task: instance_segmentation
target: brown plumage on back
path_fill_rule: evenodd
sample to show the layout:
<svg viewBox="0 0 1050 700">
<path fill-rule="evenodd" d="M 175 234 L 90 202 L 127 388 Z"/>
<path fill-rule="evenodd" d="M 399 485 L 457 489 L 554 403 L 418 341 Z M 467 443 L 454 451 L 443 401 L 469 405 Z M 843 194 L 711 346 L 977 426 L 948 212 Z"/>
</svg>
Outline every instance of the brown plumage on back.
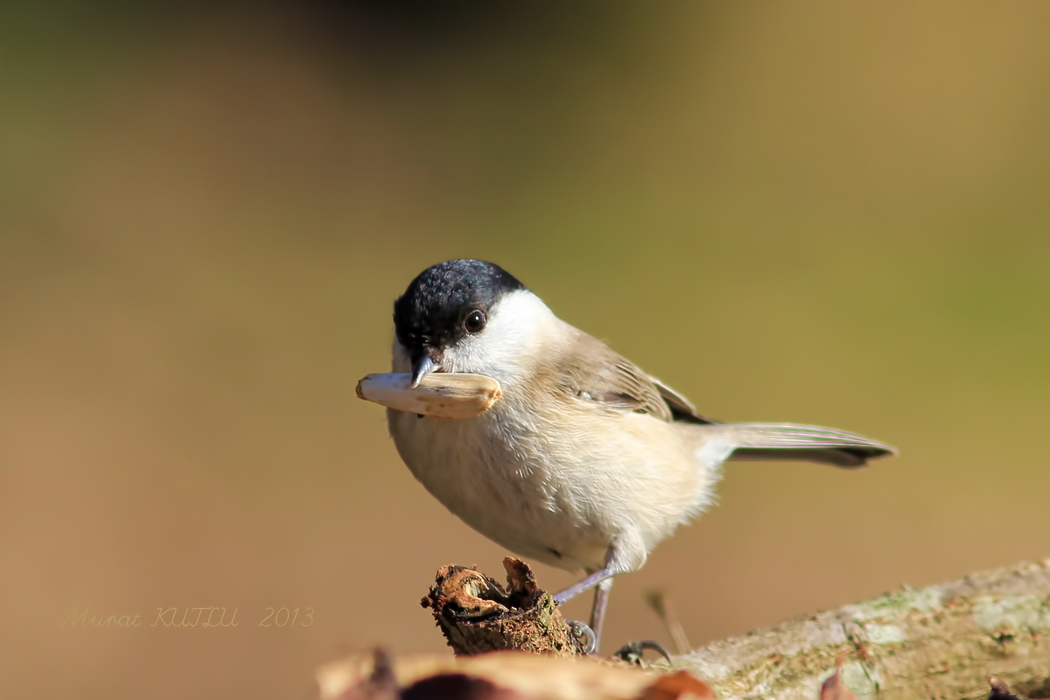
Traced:
<svg viewBox="0 0 1050 700">
<path fill-rule="evenodd" d="M 571 342 L 562 345 L 556 362 L 550 364 L 558 376 L 558 384 L 561 389 L 572 395 L 611 407 L 648 414 L 658 419 L 670 422 L 673 418 L 672 411 L 649 376 L 632 363 L 610 349 L 606 344 L 591 336 L 570 326 Z"/>
<path fill-rule="evenodd" d="M 558 361 L 552 364 L 559 375 L 557 385 L 570 394 L 616 409 L 645 413 L 661 420 L 720 427 L 738 445 L 729 458 L 738 461 L 809 461 L 849 468 L 864 466 L 869 459 L 893 454 L 893 448 L 866 438 L 833 429 L 789 424 L 726 424 L 701 416 L 688 399 L 665 384 L 654 378 L 592 336 L 571 327 L 572 340 L 564 345 Z"/>
</svg>

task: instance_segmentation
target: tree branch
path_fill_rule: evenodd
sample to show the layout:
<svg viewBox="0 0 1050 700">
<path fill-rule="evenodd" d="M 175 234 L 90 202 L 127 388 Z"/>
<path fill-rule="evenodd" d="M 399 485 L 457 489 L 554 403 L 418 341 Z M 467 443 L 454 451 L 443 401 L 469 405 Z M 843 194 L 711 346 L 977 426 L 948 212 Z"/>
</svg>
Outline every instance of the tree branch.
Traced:
<svg viewBox="0 0 1050 700">
<path fill-rule="evenodd" d="M 783 700 L 816 700 L 822 684 L 842 658 L 842 680 L 861 698 L 878 694 L 879 699 L 987 697 L 989 676 L 993 674 L 1024 696 L 1050 698 L 1050 560 L 971 575 L 954 582 L 892 594 L 799 619 L 740 637 L 716 642 L 674 659 L 675 668 L 687 670 L 711 684 L 722 700 L 764 698 Z M 490 650 L 515 648 L 567 656 L 580 653 L 575 639 L 548 595 L 537 587 L 533 575 L 523 562 L 507 559 L 508 589 L 472 569 L 445 567 L 423 605 L 430 608 L 457 656 Z"/>
<path fill-rule="evenodd" d="M 830 674 L 839 656 L 844 655 L 843 679 L 860 698 L 878 693 L 880 699 L 915 698 L 961 698 L 987 695 L 989 674 L 997 676 L 1023 695 L 1045 698 L 1050 690 L 1050 560 L 1037 564 L 1025 564 L 967 576 L 955 582 L 896 593 L 784 623 L 772 628 L 714 643 L 676 659 L 675 667 L 689 670 L 713 685 L 721 699 L 771 697 L 781 700 L 812 700 L 818 697 L 821 681 Z"/>
</svg>

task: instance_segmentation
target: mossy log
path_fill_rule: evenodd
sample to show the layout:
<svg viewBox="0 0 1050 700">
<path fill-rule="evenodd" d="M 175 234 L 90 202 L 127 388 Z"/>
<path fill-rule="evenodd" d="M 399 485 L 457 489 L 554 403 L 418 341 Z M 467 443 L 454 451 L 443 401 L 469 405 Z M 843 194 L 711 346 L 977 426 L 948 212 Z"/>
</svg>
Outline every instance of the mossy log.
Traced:
<svg viewBox="0 0 1050 700">
<path fill-rule="evenodd" d="M 1025 564 L 967 576 L 955 582 L 918 589 L 909 589 L 712 644 L 675 659 L 675 667 L 687 670 L 713 685 L 721 700 L 763 698 L 783 700 L 813 700 L 819 696 L 820 683 L 833 672 L 837 658 L 845 657 L 842 678 L 859 698 L 879 696 L 880 700 L 987 697 L 989 675 L 997 676 L 1017 692 L 1032 698 L 1050 697 L 1050 560 L 1036 564 Z"/>
</svg>

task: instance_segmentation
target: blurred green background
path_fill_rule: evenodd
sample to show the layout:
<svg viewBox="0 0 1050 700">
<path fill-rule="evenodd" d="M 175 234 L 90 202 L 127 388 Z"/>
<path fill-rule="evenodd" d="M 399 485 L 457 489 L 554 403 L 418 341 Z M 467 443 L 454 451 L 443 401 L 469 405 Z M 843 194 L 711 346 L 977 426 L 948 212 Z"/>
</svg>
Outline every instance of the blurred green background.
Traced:
<svg viewBox="0 0 1050 700">
<path fill-rule="evenodd" d="M 392 301 L 424 266 L 452 257 L 481 257 L 508 267 L 565 319 L 603 339 L 719 419 L 810 422 L 856 431 L 898 445 L 902 456 L 856 474 L 813 465 L 735 463 L 727 468 L 718 506 L 656 550 L 644 571 L 621 578 L 612 597 L 605 647 L 666 635 L 643 601 L 647 589 L 667 590 L 695 644 L 886 592 L 1050 554 L 1046 509 L 1050 317 L 1050 3 L 758 3 L 712 2 L 372 3 L 185 2 L 150 12 L 131 2 L 2 3 L 0 11 L 0 596 L 0 692 L 6 697 L 311 697 L 313 667 L 348 651 L 380 644 L 399 652 L 445 648 L 420 599 L 441 564 L 476 564 L 497 575 L 504 552 L 451 516 L 413 480 L 388 439 L 382 410 L 353 396 L 358 377 L 388 368 Z M 158 607 L 237 607 L 237 628 L 151 628 Z M 142 614 L 141 628 L 73 629 L 61 623 L 74 611 Z M 260 628 L 267 607 L 314 607 L 312 627 Z M 558 589 L 574 577 L 540 566 L 541 584 Z M 573 602 L 569 615 L 583 618 L 589 604 Z"/>
</svg>

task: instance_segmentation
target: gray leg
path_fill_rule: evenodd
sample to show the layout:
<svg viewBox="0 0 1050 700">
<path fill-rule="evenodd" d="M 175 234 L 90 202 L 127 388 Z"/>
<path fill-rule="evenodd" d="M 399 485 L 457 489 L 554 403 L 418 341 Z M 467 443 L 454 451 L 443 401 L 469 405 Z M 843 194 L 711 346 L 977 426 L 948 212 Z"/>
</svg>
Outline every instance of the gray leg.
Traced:
<svg viewBox="0 0 1050 700">
<path fill-rule="evenodd" d="M 611 579 L 617 572 L 607 567 L 590 575 L 583 580 L 557 593 L 553 596 L 555 602 L 560 605 L 570 600 L 607 580 Z"/>
<path fill-rule="evenodd" d="M 605 615 L 607 609 L 609 593 L 613 582 L 613 577 L 632 569 L 622 566 L 622 562 L 616 562 L 616 549 L 610 548 L 606 554 L 605 567 L 601 570 L 590 574 L 585 579 L 554 595 L 554 601 L 559 605 L 563 604 L 571 599 L 592 588 L 597 588 L 592 609 L 589 632 L 588 641 L 593 641 L 593 648 L 587 653 L 597 653 Z M 581 628 L 588 628 L 581 623 L 572 623 Z"/>
<path fill-rule="evenodd" d="M 604 620 L 607 608 L 610 591 L 614 580 L 613 578 L 607 578 L 596 586 L 594 601 L 591 615 L 590 626 L 595 636 L 594 653 L 597 654 L 599 650 Z"/>
<path fill-rule="evenodd" d="M 571 599 L 613 577 L 628 570 L 614 564 L 615 554 L 615 549 L 610 547 L 605 558 L 605 568 L 589 575 L 583 580 L 553 595 L 555 602 L 559 605 L 563 604 Z M 604 615 L 604 604 L 601 613 Z"/>
</svg>

